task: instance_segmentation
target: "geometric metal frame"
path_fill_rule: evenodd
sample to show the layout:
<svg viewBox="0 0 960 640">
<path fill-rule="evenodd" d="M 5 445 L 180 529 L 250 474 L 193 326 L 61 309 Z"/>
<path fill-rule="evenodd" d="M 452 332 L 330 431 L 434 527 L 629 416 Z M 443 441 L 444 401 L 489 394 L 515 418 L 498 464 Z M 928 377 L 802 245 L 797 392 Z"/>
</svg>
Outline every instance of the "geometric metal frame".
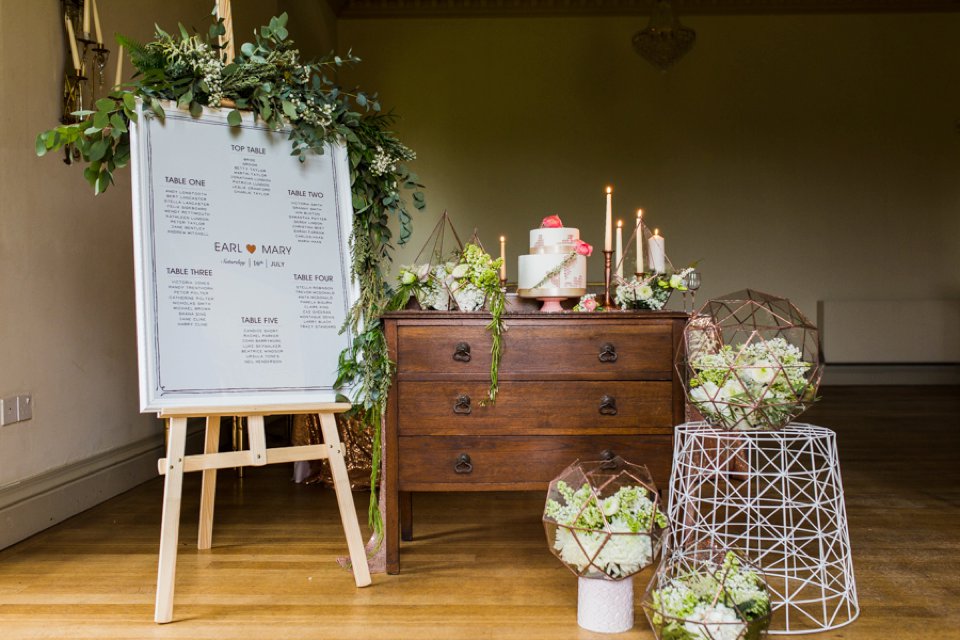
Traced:
<svg viewBox="0 0 960 640">
<path fill-rule="evenodd" d="M 773 617 L 769 634 L 800 634 L 839 628 L 855 620 L 859 614 L 835 432 L 815 425 L 792 423 L 780 431 L 730 432 L 698 421 L 675 427 L 673 468 L 670 483 L 668 514 L 671 527 L 664 542 L 664 557 L 673 550 L 710 547 L 740 549 L 759 563 L 770 590 Z"/>
<path fill-rule="evenodd" d="M 744 575 L 753 574 L 753 582 L 759 591 L 770 597 L 769 587 L 765 583 L 763 572 L 753 561 L 737 550 L 702 547 L 688 547 L 665 551 L 659 565 L 643 595 L 641 604 L 655 635 L 659 639 L 671 634 L 666 628 L 675 624 L 684 627 L 689 634 L 709 639 L 719 638 L 740 640 L 763 637 L 769 627 L 771 615 L 769 607 L 763 615 L 753 616 L 742 608 L 745 602 L 737 600 L 733 570 L 741 580 Z M 696 595 L 701 603 L 710 602 L 711 608 L 719 602 L 736 612 L 736 619 L 719 621 L 694 620 L 670 615 L 663 602 L 655 597 L 656 593 L 679 584 L 689 588 L 697 585 Z M 713 590 L 703 588 L 709 581 L 703 579 L 712 577 L 714 581 Z M 752 593 L 745 596 L 752 600 L 756 595 Z"/>
<path fill-rule="evenodd" d="M 815 401 L 823 369 L 819 355 L 819 331 L 789 299 L 747 289 L 710 300 L 693 316 L 684 329 L 681 345 L 676 355 L 675 365 L 691 404 L 699 410 L 705 420 L 715 425 L 742 431 L 779 429 L 794 419 Z M 722 372 L 720 377 L 697 386 L 698 362 L 709 362 L 709 369 Z M 781 361 L 772 347 L 774 343 L 783 340 L 797 359 Z"/>
<path fill-rule="evenodd" d="M 660 493 L 647 467 L 630 463 L 615 455 L 608 459 L 596 461 L 575 461 L 549 483 L 542 521 L 550 551 L 578 577 L 614 581 L 628 579 L 654 562 L 659 553 L 665 529 L 658 524 L 657 513 L 662 517 Z M 596 528 L 579 527 L 575 523 L 587 509 L 596 509 L 624 487 L 637 488 L 650 502 L 651 513 L 648 528 L 635 531 L 618 530 L 612 527 L 607 515 L 600 507 L 599 514 L 602 524 Z M 586 489 L 589 495 L 577 513 L 573 514 L 572 522 L 559 522 L 547 513 L 551 503 L 566 507 L 566 502 L 562 495 L 561 484 L 573 491 Z M 623 565 L 616 565 L 616 575 L 611 574 L 611 566 L 604 564 L 607 548 L 615 550 L 615 556 L 625 561 Z M 573 558 L 581 565 L 574 564 L 557 545 L 561 538 L 565 538 L 564 551 L 569 545 Z"/>
</svg>

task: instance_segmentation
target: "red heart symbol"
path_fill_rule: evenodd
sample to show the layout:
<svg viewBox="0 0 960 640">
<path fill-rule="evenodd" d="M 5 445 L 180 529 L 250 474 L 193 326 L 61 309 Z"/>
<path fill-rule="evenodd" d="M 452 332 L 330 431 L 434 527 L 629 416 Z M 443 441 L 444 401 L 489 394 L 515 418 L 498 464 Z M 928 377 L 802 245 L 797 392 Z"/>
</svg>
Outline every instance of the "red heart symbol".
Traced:
<svg viewBox="0 0 960 640">
<path fill-rule="evenodd" d="M 252 254 L 255 253 L 256 249 L 256 245 L 254 244 L 247 244 L 246 247 L 247 251 Z"/>
</svg>

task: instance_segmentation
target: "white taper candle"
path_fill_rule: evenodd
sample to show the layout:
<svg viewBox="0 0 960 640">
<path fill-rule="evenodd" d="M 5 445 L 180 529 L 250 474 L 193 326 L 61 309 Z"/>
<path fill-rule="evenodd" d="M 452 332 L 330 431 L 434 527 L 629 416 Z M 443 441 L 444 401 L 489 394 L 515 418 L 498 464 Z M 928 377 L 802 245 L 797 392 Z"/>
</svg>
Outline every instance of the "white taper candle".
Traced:
<svg viewBox="0 0 960 640">
<path fill-rule="evenodd" d="M 643 273 L 645 270 L 644 265 L 643 242 L 643 230 L 642 219 L 643 211 L 642 208 L 637 210 L 636 235 L 636 273 Z"/>
<path fill-rule="evenodd" d="M 617 276 L 621 278 L 623 277 L 623 265 L 622 261 L 623 245 L 623 223 L 622 219 L 617 221 L 616 239 L 615 260 Z"/>
<path fill-rule="evenodd" d="M 612 251 L 612 187 L 606 187 L 606 203 L 605 224 L 604 247 L 604 251 Z"/>
</svg>

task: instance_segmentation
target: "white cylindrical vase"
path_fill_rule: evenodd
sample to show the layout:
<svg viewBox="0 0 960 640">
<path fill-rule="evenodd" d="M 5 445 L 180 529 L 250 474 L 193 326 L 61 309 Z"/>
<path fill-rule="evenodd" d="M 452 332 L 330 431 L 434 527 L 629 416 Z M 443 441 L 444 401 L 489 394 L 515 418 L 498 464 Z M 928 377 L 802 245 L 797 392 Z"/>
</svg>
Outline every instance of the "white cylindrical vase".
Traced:
<svg viewBox="0 0 960 640">
<path fill-rule="evenodd" d="M 578 591 L 578 625 L 586 630 L 603 633 L 618 633 L 630 630 L 634 625 L 633 577 L 617 581 L 579 577 Z"/>
</svg>

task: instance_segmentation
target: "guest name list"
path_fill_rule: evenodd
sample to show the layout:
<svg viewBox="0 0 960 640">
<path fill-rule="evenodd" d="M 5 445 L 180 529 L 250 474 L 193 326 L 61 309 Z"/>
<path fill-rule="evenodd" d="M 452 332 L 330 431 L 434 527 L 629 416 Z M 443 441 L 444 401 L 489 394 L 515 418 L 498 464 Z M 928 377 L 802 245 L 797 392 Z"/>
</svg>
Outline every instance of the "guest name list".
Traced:
<svg viewBox="0 0 960 640">
<path fill-rule="evenodd" d="M 287 135 L 257 127 L 229 128 L 220 116 L 208 114 L 198 120 L 170 112 L 163 123 L 154 118 L 145 119 L 138 133 L 149 146 L 149 155 L 141 155 L 141 246 L 149 261 L 150 312 L 145 323 L 156 351 L 152 360 L 155 403 L 157 398 L 211 394 L 217 399 L 236 394 L 332 392 L 338 354 L 348 343 L 339 332 L 350 304 L 347 238 L 350 223 L 349 198 L 336 198 L 347 170 L 339 148 L 301 163 L 289 154 Z M 337 203 L 346 200 L 347 211 L 338 211 Z"/>
</svg>

